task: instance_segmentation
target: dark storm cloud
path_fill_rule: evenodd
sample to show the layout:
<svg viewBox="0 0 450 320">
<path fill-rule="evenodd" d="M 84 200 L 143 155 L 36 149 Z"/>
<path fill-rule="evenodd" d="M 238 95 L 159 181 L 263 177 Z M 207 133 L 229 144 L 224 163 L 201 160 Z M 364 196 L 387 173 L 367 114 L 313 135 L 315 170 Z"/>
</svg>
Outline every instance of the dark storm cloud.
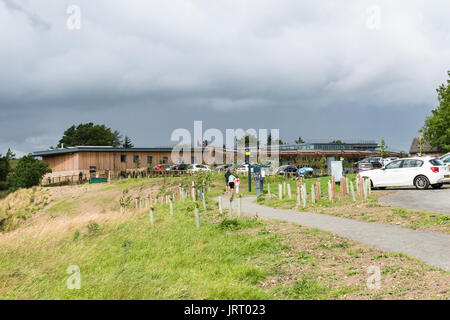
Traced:
<svg viewBox="0 0 450 320">
<path fill-rule="evenodd" d="M 283 139 L 292 140 L 298 136 L 312 138 L 378 139 L 383 135 L 393 148 L 406 149 L 432 107 L 436 105 L 435 87 L 446 80 L 446 72 L 450 67 L 450 43 L 447 13 L 450 6 L 447 1 L 435 1 L 432 5 L 419 1 L 376 1 L 367 4 L 360 1 L 325 1 L 315 5 L 307 1 L 232 0 L 216 1 L 49 1 L 1 0 L 0 5 L 0 108 L 0 153 L 11 145 L 18 151 L 27 152 L 55 145 L 65 128 L 75 123 L 90 121 L 104 123 L 133 137 L 136 146 L 168 145 L 171 131 L 180 127 L 192 128 L 192 120 L 204 120 L 204 128 L 280 128 Z M 66 27 L 68 5 L 78 5 L 81 9 L 81 30 L 71 30 Z M 367 9 L 374 4 L 380 11 L 379 25 L 374 28 Z"/>
</svg>

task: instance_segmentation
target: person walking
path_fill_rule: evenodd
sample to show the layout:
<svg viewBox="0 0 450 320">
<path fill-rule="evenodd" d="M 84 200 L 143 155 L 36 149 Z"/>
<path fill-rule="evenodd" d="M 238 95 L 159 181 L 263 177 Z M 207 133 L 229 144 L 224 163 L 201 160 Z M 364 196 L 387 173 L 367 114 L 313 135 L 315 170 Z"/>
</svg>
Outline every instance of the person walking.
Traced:
<svg viewBox="0 0 450 320">
<path fill-rule="evenodd" d="M 232 174 L 230 174 L 230 176 L 228 178 L 228 185 L 231 193 L 233 193 L 234 190 L 236 177 Z"/>
<path fill-rule="evenodd" d="M 225 178 L 227 193 L 230 189 L 229 188 L 229 178 L 231 174 L 230 169 L 227 169 L 226 173 L 225 174 Z"/>
</svg>

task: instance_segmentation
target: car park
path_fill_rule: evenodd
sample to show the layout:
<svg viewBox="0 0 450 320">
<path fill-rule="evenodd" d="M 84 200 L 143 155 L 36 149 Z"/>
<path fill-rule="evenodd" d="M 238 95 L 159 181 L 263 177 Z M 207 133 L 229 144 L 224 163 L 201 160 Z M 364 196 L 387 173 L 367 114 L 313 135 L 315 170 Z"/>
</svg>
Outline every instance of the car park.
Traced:
<svg viewBox="0 0 450 320">
<path fill-rule="evenodd" d="M 368 170 L 360 172 L 361 177 L 369 178 L 373 187 L 385 188 L 388 187 L 401 187 L 414 186 L 418 189 L 426 189 L 430 186 L 433 188 L 440 188 L 445 183 L 450 182 L 450 170 L 440 159 L 436 159 L 429 157 L 414 157 L 395 160 L 391 162 L 384 167 L 379 169 Z"/>
</svg>

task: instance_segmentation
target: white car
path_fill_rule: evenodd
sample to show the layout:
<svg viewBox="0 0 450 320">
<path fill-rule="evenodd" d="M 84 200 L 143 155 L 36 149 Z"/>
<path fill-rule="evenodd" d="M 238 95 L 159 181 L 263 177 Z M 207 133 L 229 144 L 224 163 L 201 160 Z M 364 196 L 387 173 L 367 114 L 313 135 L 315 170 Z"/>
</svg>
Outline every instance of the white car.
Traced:
<svg viewBox="0 0 450 320">
<path fill-rule="evenodd" d="M 190 172 L 207 171 L 211 171 L 210 167 L 206 165 L 200 164 L 192 164 L 188 166 L 187 171 Z"/>
<path fill-rule="evenodd" d="M 440 188 L 445 183 L 450 182 L 450 170 L 441 160 L 428 157 L 414 157 L 395 160 L 391 162 L 384 167 L 380 169 L 365 171 L 360 173 L 361 177 L 366 177 L 370 179 L 372 186 L 381 188 L 390 187 L 414 186 L 418 189 L 427 189 L 430 185 L 434 188 Z"/>
<path fill-rule="evenodd" d="M 239 165 L 236 170 L 236 173 L 239 174 L 248 174 L 248 169 L 249 165 L 247 164 L 242 164 L 244 165 Z"/>
<path fill-rule="evenodd" d="M 443 162 L 444 162 L 444 164 L 448 166 L 450 170 L 450 153 L 448 153 L 446 154 L 439 159 Z"/>
</svg>

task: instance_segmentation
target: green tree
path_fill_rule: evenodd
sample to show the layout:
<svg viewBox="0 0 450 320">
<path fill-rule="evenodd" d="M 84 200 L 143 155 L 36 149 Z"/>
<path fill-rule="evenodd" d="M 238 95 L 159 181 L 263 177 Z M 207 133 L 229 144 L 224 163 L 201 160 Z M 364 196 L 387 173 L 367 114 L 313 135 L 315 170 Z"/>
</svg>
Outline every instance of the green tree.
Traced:
<svg viewBox="0 0 450 320">
<path fill-rule="evenodd" d="M 439 105 L 436 109 L 432 110 L 432 115 L 426 118 L 425 123 L 420 132 L 423 133 L 424 138 L 429 142 L 431 146 L 436 148 L 440 151 L 445 152 L 450 152 L 450 79 L 447 81 L 447 85 L 443 84 L 437 89 Z M 448 71 L 448 76 L 450 77 L 450 71 Z"/>
<path fill-rule="evenodd" d="M 65 131 L 63 137 L 59 141 L 58 145 L 59 149 L 63 144 L 64 147 L 85 146 L 110 146 L 117 147 L 121 145 L 121 135 L 117 130 L 112 132 L 111 128 L 108 128 L 104 125 L 95 125 L 91 122 L 92 123 L 80 124 L 77 126 L 73 125 Z"/>
<path fill-rule="evenodd" d="M 15 155 L 9 148 L 5 156 L 3 157 L 2 158 L 0 153 L 0 181 L 6 181 L 7 179 L 7 177 L 11 169 L 10 160 L 13 159 L 14 159 Z"/>
<path fill-rule="evenodd" d="M 306 142 L 300 137 L 296 140 L 295 141 L 296 144 L 301 144 Z"/>
<path fill-rule="evenodd" d="M 418 142 L 419 156 L 422 156 L 424 148 L 424 138 L 423 136 L 419 136 L 418 138 Z"/>
<path fill-rule="evenodd" d="M 380 146 L 380 156 L 382 157 L 386 156 L 388 147 L 386 144 L 384 137 L 381 137 Z"/>
<path fill-rule="evenodd" d="M 49 168 L 47 163 L 35 159 L 30 155 L 22 157 L 18 162 L 17 165 L 9 174 L 7 178 L 8 183 L 10 187 L 15 188 L 29 188 L 39 184 L 42 178 L 46 173 L 50 173 L 51 169 Z"/>
<path fill-rule="evenodd" d="M 132 148 L 135 146 L 132 143 L 131 139 L 127 136 L 125 136 L 124 141 L 122 145 L 123 148 Z"/>
</svg>

